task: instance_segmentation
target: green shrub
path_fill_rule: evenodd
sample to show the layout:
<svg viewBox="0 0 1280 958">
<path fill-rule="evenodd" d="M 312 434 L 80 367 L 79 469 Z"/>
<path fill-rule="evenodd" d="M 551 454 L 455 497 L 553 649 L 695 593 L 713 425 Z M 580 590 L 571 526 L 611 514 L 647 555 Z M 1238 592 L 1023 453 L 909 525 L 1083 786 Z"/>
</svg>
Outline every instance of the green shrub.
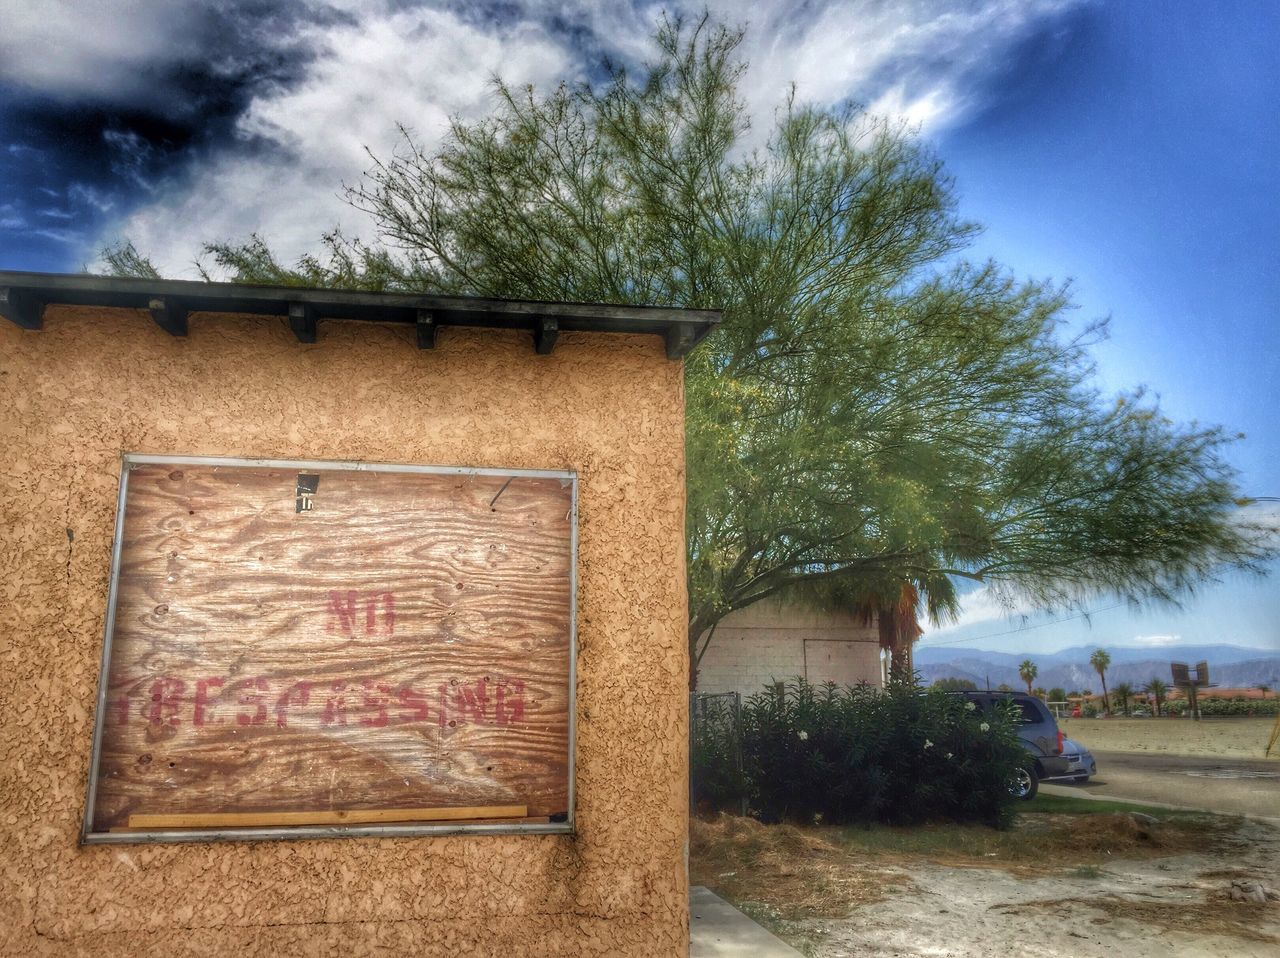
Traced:
<svg viewBox="0 0 1280 958">
<path fill-rule="evenodd" d="M 1269 697 L 1265 699 L 1225 698 L 1202 698 L 1199 703 L 1201 716 L 1247 716 L 1251 714 L 1257 717 L 1268 717 L 1280 714 L 1280 699 Z M 1168 714 L 1178 716 L 1185 715 L 1190 707 L 1186 699 L 1174 699 L 1166 702 L 1164 709 Z"/>
<path fill-rule="evenodd" d="M 747 795 L 747 786 L 742 769 L 742 753 L 734 730 L 739 718 L 735 715 L 736 704 L 732 697 L 696 698 L 693 708 L 691 746 L 691 796 L 695 809 L 738 811 Z"/>
<path fill-rule="evenodd" d="M 922 690 L 915 681 L 894 681 L 883 691 L 864 685 L 854 687 L 814 686 L 798 678 L 779 694 L 775 690 L 755 695 L 743 706 L 742 739 L 745 781 L 752 813 L 767 821 L 813 821 L 817 816 L 831 824 L 873 821 L 902 824 L 930 820 L 978 821 L 1001 827 L 1011 820 L 1015 800 L 1008 788 L 1017 768 L 1026 761 L 1011 710 L 993 716 L 970 708 L 966 698 L 936 689 Z"/>
</svg>

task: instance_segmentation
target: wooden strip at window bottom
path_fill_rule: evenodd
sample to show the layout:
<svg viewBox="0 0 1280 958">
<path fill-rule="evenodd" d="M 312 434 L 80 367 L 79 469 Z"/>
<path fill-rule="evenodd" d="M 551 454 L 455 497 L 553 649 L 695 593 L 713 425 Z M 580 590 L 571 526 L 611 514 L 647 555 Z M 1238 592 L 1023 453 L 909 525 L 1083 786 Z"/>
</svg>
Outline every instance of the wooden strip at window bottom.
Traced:
<svg viewBox="0 0 1280 958">
<path fill-rule="evenodd" d="M 320 825 L 382 824 L 487 819 L 527 818 L 527 806 L 516 806 L 484 806 L 404 809 L 370 809 L 304 812 L 189 813 L 169 814 L 130 814 L 127 825 L 131 829 L 164 829 L 246 827 L 255 828 Z"/>
</svg>

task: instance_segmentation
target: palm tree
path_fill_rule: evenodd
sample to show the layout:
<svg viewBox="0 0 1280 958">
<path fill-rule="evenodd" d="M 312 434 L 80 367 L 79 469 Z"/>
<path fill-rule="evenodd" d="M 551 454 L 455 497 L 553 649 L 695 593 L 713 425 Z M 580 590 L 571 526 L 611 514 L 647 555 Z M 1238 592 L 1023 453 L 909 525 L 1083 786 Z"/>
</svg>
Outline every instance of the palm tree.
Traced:
<svg viewBox="0 0 1280 958">
<path fill-rule="evenodd" d="M 1135 691 L 1133 687 L 1130 683 L 1124 682 L 1118 684 L 1114 687 L 1114 691 L 1120 704 L 1120 709 L 1127 717 L 1130 713 L 1129 704 L 1129 699 L 1133 696 Z"/>
<path fill-rule="evenodd" d="M 1271 685 L 1263 683 L 1256 686 L 1262 693 L 1262 697 L 1265 699 L 1269 691 L 1271 691 Z"/>
<path fill-rule="evenodd" d="M 1152 696 L 1154 700 L 1155 715 L 1158 717 L 1162 714 L 1162 707 L 1166 696 L 1169 689 L 1168 685 L 1158 678 L 1153 677 L 1150 681 L 1144 688 L 1143 691 Z"/>
<path fill-rule="evenodd" d="M 1032 660 L 1026 659 L 1020 665 L 1018 670 L 1021 678 L 1025 683 L 1027 687 L 1028 695 L 1033 694 L 1032 689 L 1032 684 L 1038 673 L 1038 669 Z"/>
<path fill-rule="evenodd" d="M 1104 649 L 1098 648 L 1090 657 L 1090 663 L 1098 673 L 1102 684 L 1104 704 L 1104 713 L 1108 715 L 1110 711 L 1108 694 L 1105 679 L 1105 670 L 1112 663 L 1109 655 Z"/>
</svg>

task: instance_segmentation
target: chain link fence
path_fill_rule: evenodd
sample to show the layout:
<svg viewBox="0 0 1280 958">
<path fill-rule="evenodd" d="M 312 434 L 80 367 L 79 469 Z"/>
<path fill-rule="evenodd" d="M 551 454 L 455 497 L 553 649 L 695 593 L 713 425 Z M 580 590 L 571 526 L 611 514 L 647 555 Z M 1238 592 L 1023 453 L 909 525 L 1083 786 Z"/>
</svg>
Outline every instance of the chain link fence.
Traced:
<svg viewBox="0 0 1280 958">
<path fill-rule="evenodd" d="M 690 693 L 690 803 L 692 809 L 733 807 L 736 803 L 741 814 L 747 814 L 747 801 L 743 763 L 742 708 L 741 695 L 737 692 L 720 693 Z"/>
</svg>

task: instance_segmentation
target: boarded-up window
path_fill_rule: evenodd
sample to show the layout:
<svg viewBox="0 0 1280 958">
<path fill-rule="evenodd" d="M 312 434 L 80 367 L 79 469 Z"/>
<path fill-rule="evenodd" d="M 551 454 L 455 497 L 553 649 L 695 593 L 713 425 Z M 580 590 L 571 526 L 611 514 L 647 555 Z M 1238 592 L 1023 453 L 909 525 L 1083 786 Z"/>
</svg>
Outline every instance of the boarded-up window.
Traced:
<svg viewBox="0 0 1280 958">
<path fill-rule="evenodd" d="M 243 835 L 409 832 L 459 826 L 553 831 L 571 828 L 576 481 L 571 473 L 455 469 L 314 462 L 266 462 L 134 456 L 126 457 L 85 834 L 88 841 Z"/>
</svg>

